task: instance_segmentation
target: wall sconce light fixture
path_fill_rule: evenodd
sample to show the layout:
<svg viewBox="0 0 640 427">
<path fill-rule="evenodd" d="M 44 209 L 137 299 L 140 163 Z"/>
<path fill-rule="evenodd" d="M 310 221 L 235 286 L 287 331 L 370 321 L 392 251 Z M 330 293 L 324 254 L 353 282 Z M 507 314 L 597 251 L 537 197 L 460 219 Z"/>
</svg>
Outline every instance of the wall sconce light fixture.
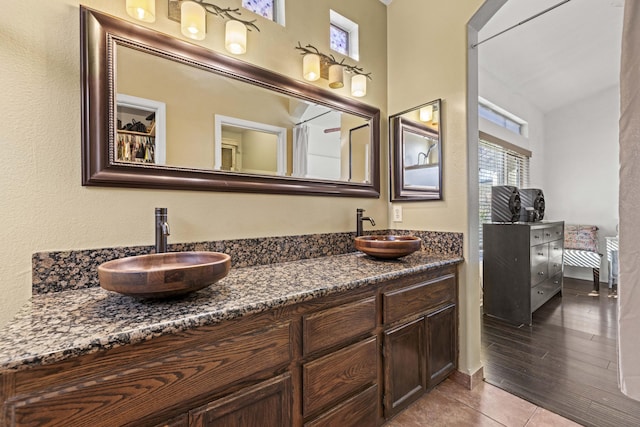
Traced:
<svg viewBox="0 0 640 427">
<path fill-rule="evenodd" d="M 365 97 L 367 90 L 367 80 L 366 75 L 358 74 L 351 77 L 351 92 L 352 96 L 357 97 Z"/>
<path fill-rule="evenodd" d="M 308 53 L 303 56 L 303 76 L 305 80 L 311 81 L 315 81 L 319 79 L 321 75 L 320 56 L 316 54 L 312 53 Z"/>
<path fill-rule="evenodd" d="M 206 13 L 204 8 L 199 4 L 193 1 L 183 1 L 181 4 L 181 31 L 184 36 L 196 40 L 203 40 L 206 35 Z"/>
<path fill-rule="evenodd" d="M 433 112 L 433 107 L 432 105 L 428 105 L 419 109 L 419 120 L 423 122 L 429 122 L 433 120 L 434 110 Z"/>
<path fill-rule="evenodd" d="M 330 88 L 335 89 L 344 87 L 344 72 L 352 74 L 351 83 L 351 95 L 357 97 L 366 96 L 367 80 L 371 80 L 371 73 L 365 73 L 361 67 L 345 63 L 344 59 L 338 62 L 333 55 L 326 55 L 311 45 L 302 46 L 299 42 L 295 49 L 300 50 L 303 57 L 303 78 L 309 81 L 313 81 L 317 80 L 321 77 L 328 79 Z"/>
<path fill-rule="evenodd" d="M 155 0 L 126 0 L 126 10 L 128 15 L 138 20 L 145 22 L 155 22 Z"/>
<path fill-rule="evenodd" d="M 344 87 L 344 71 L 341 65 L 337 64 L 333 64 L 329 66 L 329 88 L 335 89 Z"/>
<path fill-rule="evenodd" d="M 247 31 L 255 30 L 260 31 L 255 22 L 257 20 L 244 20 L 239 17 L 242 15 L 239 8 L 223 8 L 209 2 L 202 0 L 168 0 L 168 18 L 181 23 L 181 33 L 186 37 L 197 40 L 203 40 L 206 35 L 206 18 L 208 13 L 226 20 L 225 29 L 225 47 L 228 52 L 235 54 L 241 54 L 246 53 L 247 45 Z M 135 2 L 152 3 L 155 11 L 155 0 L 127 0 L 127 12 L 129 9 L 129 2 Z M 130 13 L 131 17 L 138 18 Z"/>
<path fill-rule="evenodd" d="M 242 22 L 235 20 L 228 20 L 225 26 L 225 48 L 230 52 L 234 54 L 242 54 L 246 53 L 247 33 L 247 27 Z"/>
</svg>

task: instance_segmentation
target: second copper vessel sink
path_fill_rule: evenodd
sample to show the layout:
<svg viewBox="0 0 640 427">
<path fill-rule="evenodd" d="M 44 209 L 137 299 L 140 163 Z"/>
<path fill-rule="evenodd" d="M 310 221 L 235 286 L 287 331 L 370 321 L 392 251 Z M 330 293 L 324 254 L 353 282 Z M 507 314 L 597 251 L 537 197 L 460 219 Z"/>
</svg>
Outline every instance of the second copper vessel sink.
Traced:
<svg viewBox="0 0 640 427">
<path fill-rule="evenodd" d="M 231 257 L 223 252 L 172 252 L 129 257 L 105 262 L 98 267 L 100 286 L 105 289 L 127 295 L 145 298 L 165 298 L 197 291 L 218 281 L 226 276 L 230 269 Z"/>
<path fill-rule="evenodd" d="M 356 249 L 376 258 L 393 259 L 408 255 L 420 249 L 421 245 L 421 240 L 419 237 L 403 235 L 368 235 L 355 237 L 355 247 Z"/>
</svg>

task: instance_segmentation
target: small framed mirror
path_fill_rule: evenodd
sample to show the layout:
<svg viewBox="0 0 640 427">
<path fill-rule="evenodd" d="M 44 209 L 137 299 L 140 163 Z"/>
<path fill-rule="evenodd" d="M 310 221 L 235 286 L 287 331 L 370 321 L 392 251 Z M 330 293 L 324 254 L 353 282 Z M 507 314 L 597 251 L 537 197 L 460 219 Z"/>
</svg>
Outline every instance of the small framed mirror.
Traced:
<svg viewBox="0 0 640 427">
<path fill-rule="evenodd" d="M 432 200 L 442 200 L 442 139 L 440 130 L 441 126 L 441 100 L 439 99 L 388 117 L 389 119 L 391 162 L 391 201 Z"/>
</svg>

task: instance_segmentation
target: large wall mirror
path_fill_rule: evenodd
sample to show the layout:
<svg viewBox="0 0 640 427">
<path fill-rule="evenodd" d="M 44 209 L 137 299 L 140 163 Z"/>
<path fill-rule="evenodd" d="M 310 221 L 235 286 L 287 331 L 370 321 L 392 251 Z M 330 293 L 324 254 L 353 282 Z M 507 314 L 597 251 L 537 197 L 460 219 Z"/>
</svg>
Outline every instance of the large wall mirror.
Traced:
<svg viewBox="0 0 640 427">
<path fill-rule="evenodd" d="M 389 119 L 391 162 L 391 201 L 430 200 L 442 200 L 442 138 L 440 130 L 442 125 L 441 106 L 440 99 L 393 115 Z"/>
<path fill-rule="evenodd" d="M 82 72 L 83 89 L 83 185 L 327 195 L 366 197 L 379 197 L 379 109 L 214 52 L 204 48 L 86 8 L 81 7 Z"/>
</svg>

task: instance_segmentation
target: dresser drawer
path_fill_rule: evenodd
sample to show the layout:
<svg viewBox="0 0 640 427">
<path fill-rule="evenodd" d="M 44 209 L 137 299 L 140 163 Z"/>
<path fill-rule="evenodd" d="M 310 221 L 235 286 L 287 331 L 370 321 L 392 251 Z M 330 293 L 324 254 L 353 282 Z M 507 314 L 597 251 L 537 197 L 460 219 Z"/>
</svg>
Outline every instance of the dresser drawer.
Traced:
<svg viewBox="0 0 640 427">
<path fill-rule="evenodd" d="M 365 341 L 355 344 L 303 365 L 302 371 L 303 377 L 303 413 L 305 417 L 312 415 L 319 410 L 328 406 L 342 401 L 359 390 L 364 389 L 367 385 L 376 383 L 378 374 L 378 361 L 377 357 L 378 351 L 377 338 L 373 337 Z"/>
<path fill-rule="evenodd" d="M 403 318 L 422 313 L 446 303 L 454 303 L 456 295 L 456 283 L 454 275 L 446 275 L 427 282 L 423 282 L 404 288 L 383 293 L 382 297 L 383 309 L 383 321 L 385 324 L 392 323 Z"/>
<path fill-rule="evenodd" d="M 563 268 L 562 259 L 562 257 L 557 257 L 549 260 L 548 271 L 549 276 L 552 277 L 562 272 Z"/>
<path fill-rule="evenodd" d="M 564 239 L 564 235 L 563 224 L 558 224 L 544 229 L 544 241 L 549 242 L 559 240 L 562 242 Z"/>
<path fill-rule="evenodd" d="M 530 233 L 530 246 L 533 246 L 541 244 L 545 242 L 544 239 L 544 228 L 531 228 Z"/>
<path fill-rule="evenodd" d="M 531 288 L 531 312 L 535 311 L 547 301 L 561 289 L 562 275 L 560 274 L 536 286 Z"/>
<path fill-rule="evenodd" d="M 303 316 L 303 349 L 305 355 L 332 347 L 342 343 L 347 343 L 355 338 L 374 331 L 376 326 L 376 297 L 372 297 L 318 312 Z"/>
<path fill-rule="evenodd" d="M 534 286 L 545 280 L 548 276 L 548 244 L 541 244 L 530 247 L 530 266 L 531 286 Z"/>
<path fill-rule="evenodd" d="M 556 240 L 549 243 L 549 258 L 552 259 L 559 259 L 560 263 L 562 263 L 563 249 L 563 240 Z"/>
</svg>

